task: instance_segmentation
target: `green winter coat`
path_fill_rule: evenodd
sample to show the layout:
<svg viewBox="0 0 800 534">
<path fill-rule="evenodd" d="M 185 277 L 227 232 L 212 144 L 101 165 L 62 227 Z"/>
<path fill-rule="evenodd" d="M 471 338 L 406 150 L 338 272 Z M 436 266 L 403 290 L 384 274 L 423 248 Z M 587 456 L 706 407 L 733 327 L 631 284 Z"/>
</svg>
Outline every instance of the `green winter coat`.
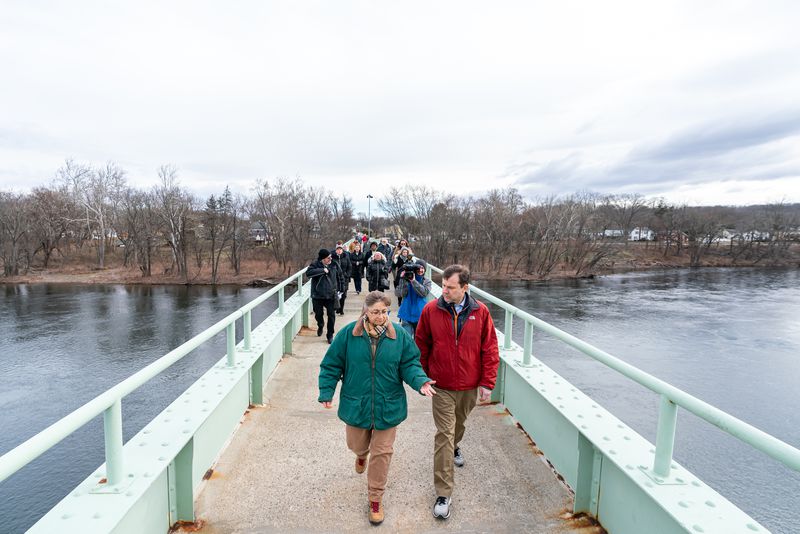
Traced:
<svg viewBox="0 0 800 534">
<path fill-rule="evenodd" d="M 338 380 L 342 381 L 338 414 L 340 419 L 351 426 L 384 430 L 398 425 L 407 418 L 407 401 L 403 381 L 417 391 L 430 380 L 424 372 L 419 361 L 420 353 L 414 341 L 403 328 L 397 328 L 390 322 L 378 342 L 374 360 L 372 356 L 371 342 L 362 323 L 358 321 L 346 325 L 335 337 L 320 365 L 319 386 L 319 402 L 332 401 Z"/>
</svg>

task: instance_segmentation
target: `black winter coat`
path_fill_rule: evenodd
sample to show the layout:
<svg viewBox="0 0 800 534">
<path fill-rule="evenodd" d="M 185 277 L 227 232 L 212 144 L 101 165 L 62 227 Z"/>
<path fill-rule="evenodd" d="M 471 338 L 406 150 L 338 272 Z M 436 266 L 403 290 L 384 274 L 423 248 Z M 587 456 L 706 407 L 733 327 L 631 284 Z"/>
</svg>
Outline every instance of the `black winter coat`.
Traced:
<svg viewBox="0 0 800 534">
<path fill-rule="evenodd" d="M 372 291 L 389 289 L 388 280 L 389 267 L 384 260 L 379 260 L 377 261 L 372 261 L 367 267 L 367 274 L 368 288 L 370 292 Z M 381 280 L 385 280 L 385 284 L 380 284 Z"/>
<path fill-rule="evenodd" d="M 360 279 L 364 277 L 364 270 L 366 263 L 366 258 L 364 252 L 350 252 L 350 259 L 352 268 L 351 273 L 351 278 L 356 279 L 356 278 Z"/>
<path fill-rule="evenodd" d="M 350 257 L 348 252 L 344 252 L 340 257 L 336 253 L 332 254 L 332 263 L 337 263 L 341 270 L 345 279 L 345 283 L 349 285 L 349 280 L 351 276 L 351 271 L 352 269 L 351 264 Z"/>
<path fill-rule="evenodd" d="M 336 298 L 336 292 L 344 290 L 345 286 L 343 274 L 338 264 L 333 261 L 327 266 L 328 273 L 325 273 L 325 266 L 320 259 L 311 263 L 307 269 L 306 274 L 311 281 L 311 299 L 331 299 Z"/>
</svg>

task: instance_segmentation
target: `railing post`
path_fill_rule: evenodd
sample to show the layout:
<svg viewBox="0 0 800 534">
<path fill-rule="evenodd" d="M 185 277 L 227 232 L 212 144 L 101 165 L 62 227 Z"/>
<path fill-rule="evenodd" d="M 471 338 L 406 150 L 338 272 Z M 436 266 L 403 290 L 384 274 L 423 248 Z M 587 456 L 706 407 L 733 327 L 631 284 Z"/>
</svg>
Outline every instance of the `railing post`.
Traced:
<svg viewBox="0 0 800 534">
<path fill-rule="evenodd" d="M 121 404 L 121 400 L 117 399 L 110 407 L 105 410 L 103 415 L 104 421 L 105 454 L 106 462 L 106 476 L 108 486 L 112 486 L 120 483 L 123 479 L 123 442 Z"/>
<path fill-rule="evenodd" d="M 302 326 L 309 327 L 311 323 L 310 318 L 311 305 L 310 304 L 310 298 L 305 298 L 305 299 L 302 305 Z"/>
<path fill-rule="evenodd" d="M 280 315 L 284 315 L 285 311 L 284 299 L 284 286 L 279 287 L 278 296 L 279 313 Z"/>
<path fill-rule="evenodd" d="M 523 354 L 523 359 L 522 366 L 530 366 L 531 364 L 532 351 L 533 339 L 533 324 L 528 321 L 525 321 L 524 341 Z"/>
<path fill-rule="evenodd" d="M 251 350 L 252 337 L 251 324 L 251 310 L 247 310 L 244 315 L 243 321 L 244 337 L 244 341 L 243 348 L 246 352 Z"/>
<path fill-rule="evenodd" d="M 503 348 L 507 350 L 511 349 L 512 343 L 513 319 L 513 313 L 509 310 L 505 310 L 504 340 L 503 344 Z"/>
<path fill-rule="evenodd" d="M 304 294 L 303 275 L 302 273 L 298 275 L 297 279 L 298 289 L 298 293 L 301 298 Z"/>
<path fill-rule="evenodd" d="M 231 321 L 228 325 L 226 329 L 227 343 L 227 365 L 230 367 L 234 367 L 236 358 L 235 351 L 235 321 Z"/>
<path fill-rule="evenodd" d="M 659 415 L 657 431 L 656 448 L 653 468 L 653 472 L 658 476 L 667 478 L 669 475 L 672 461 L 677 417 L 677 405 L 664 395 L 661 396 Z"/>
</svg>

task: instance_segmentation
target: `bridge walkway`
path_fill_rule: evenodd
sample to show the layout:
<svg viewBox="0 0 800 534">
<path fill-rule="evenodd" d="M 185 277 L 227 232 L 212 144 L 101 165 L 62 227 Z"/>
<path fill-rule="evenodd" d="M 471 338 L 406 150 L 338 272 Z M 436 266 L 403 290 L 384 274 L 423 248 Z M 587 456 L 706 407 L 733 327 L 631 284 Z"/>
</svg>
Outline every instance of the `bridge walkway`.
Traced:
<svg viewBox="0 0 800 534">
<path fill-rule="evenodd" d="M 313 329 L 304 328 L 293 342 L 293 354 L 284 357 L 265 388 L 264 405 L 251 408 L 202 489 L 196 503 L 196 517 L 205 523 L 200 531 L 211 534 L 234 533 L 303 532 L 375 532 L 367 520 L 367 491 L 365 474 L 356 474 L 353 468 L 354 457 L 345 445 L 344 424 L 337 417 L 338 393 L 334 400 L 334 410 L 324 410 L 317 402 L 317 373 L 328 344 Z M 462 446 L 467 465 L 457 470 L 452 515 L 446 522 L 433 518 L 431 510 L 434 499 L 432 460 L 434 428 L 429 400 L 409 390 L 409 417 L 399 428 L 385 496 L 386 520 L 379 528 L 387 532 L 470 532 L 593 533 L 602 531 L 597 527 L 581 524 L 581 519 L 568 519 L 573 501 L 570 491 L 558 479 L 531 442 L 501 405 L 478 405 L 471 416 Z M 337 316 L 337 329 L 356 319 L 364 300 L 351 291 L 345 305 L 345 317 Z M 392 302 L 392 317 L 396 317 L 396 301 Z"/>
</svg>

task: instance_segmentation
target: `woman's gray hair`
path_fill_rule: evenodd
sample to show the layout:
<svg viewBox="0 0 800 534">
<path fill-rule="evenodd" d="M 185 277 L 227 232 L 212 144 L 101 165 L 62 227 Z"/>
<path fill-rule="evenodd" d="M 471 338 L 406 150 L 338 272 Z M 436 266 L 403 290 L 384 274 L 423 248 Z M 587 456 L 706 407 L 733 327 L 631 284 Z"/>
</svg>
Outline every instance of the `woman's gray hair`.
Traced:
<svg viewBox="0 0 800 534">
<path fill-rule="evenodd" d="M 391 298 L 381 291 L 372 291 L 366 295 L 365 300 L 364 308 L 365 310 L 375 304 L 381 302 L 388 307 L 391 305 Z"/>
</svg>

